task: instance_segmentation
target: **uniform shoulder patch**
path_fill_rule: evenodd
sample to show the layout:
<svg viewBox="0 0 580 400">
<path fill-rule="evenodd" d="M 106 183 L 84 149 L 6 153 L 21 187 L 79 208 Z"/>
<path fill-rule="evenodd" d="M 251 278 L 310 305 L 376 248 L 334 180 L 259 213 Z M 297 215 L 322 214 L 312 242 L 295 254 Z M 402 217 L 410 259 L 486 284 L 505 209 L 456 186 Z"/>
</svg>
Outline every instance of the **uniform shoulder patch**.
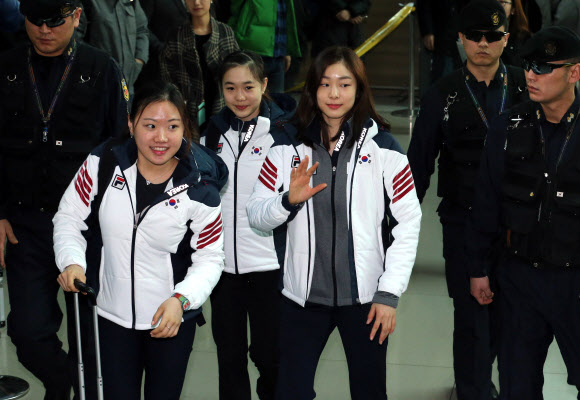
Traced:
<svg viewBox="0 0 580 400">
<path fill-rule="evenodd" d="M 124 97 L 127 102 L 128 102 L 130 97 L 129 94 L 128 87 L 125 79 L 123 78 L 121 81 L 122 88 Z"/>
</svg>

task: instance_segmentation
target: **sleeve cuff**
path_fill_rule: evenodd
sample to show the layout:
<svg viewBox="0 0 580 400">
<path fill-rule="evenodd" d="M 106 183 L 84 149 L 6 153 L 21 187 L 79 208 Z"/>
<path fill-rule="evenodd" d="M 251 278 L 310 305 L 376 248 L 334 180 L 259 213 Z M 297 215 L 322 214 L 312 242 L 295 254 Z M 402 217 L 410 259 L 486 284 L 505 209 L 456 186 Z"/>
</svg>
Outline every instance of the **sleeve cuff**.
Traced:
<svg viewBox="0 0 580 400">
<path fill-rule="evenodd" d="M 376 303 L 386 305 L 395 308 L 397 308 L 399 299 L 399 296 L 397 296 L 391 293 L 382 291 L 377 291 L 374 296 L 372 300 L 372 303 Z"/>
<path fill-rule="evenodd" d="M 282 196 L 282 206 L 288 211 L 292 213 L 292 212 L 296 212 L 300 210 L 304 205 L 304 203 L 300 203 L 296 205 L 294 205 L 290 204 L 289 199 L 288 201 L 289 193 L 287 190 Z"/>
</svg>

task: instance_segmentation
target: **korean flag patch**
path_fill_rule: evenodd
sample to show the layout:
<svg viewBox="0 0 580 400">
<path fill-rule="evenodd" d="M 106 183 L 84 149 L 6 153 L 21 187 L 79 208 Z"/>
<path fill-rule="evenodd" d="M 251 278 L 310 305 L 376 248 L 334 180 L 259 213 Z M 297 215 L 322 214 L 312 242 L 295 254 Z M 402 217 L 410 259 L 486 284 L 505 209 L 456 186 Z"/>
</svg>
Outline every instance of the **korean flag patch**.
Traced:
<svg viewBox="0 0 580 400">
<path fill-rule="evenodd" d="M 367 164 L 371 164 L 372 160 L 371 159 L 371 155 L 369 154 L 365 154 L 367 155 L 359 155 L 358 158 L 358 163 L 361 164 L 365 163 Z"/>
</svg>

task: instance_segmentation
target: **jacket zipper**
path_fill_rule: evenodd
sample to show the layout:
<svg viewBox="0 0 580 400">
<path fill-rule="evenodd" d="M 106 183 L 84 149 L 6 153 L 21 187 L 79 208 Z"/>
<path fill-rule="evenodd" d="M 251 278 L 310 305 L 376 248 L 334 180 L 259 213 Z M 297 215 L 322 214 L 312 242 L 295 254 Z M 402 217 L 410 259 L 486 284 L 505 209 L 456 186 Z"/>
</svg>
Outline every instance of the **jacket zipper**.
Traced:
<svg viewBox="0 0 580 400">
<path fill-rule="evenodd" d="M 131 272 L 131 298 L 132 320 L 132 329 L 135 329 L 136 323 L 135 286 L 135 243 L 137 230 L 139 223 L 139 216 L 135 212 L 135 208 L 133 204 L 131 193 L 128 184 L 127 187 L 127 192 L 129 196 L 132 209 L 133 213 L 134 220 L 131 245 L 131 260 L 130 264 Z M 121 173 L 126 182 L 128 182 L 126 177 L 122 168 L 120 168 Z"/>
<path fill-rule="evenodd" d="M 332 268 L 333 284 L 334 306 L 338 306 L 337 295 L 337 287 L 336 264 L 335 256 L 336 244 L 336 221 L 335 198 L 335 182 L 337 166 L 332 165 L 332 187 L 331 198 L 332 220 L 333 227 L 332 240 Z"/>
</svg>

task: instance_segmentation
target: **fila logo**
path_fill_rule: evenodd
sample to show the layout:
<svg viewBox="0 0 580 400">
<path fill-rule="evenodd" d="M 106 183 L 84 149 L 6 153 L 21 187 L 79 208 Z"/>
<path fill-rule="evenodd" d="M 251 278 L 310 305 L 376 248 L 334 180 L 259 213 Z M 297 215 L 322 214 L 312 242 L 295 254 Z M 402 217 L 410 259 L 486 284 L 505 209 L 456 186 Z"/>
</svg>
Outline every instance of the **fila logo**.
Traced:
<svg viewBox="0 0 580 400">
<path fill-rule="evenodd" d="M 248 142 L 251 138 L 256 125 L 252 124 L 248 126 L 248 131 L 246 134 L 244 138 L 244 143 Z"/>
<path fill-rule="evenodd" d="M 361 147 L 364 142 L 368 129 L 366 128 L 364 128 L 361 133 L 361 135 L 357 145 L 357 149 L 360 149 Z"/>
<path fill-rule="evenodd" d="M 299 165 L 301 161 L 299 156 L 294 156 L 292 157 L 291 168 L 297 168 Z"/>
<path fill-rule="evenodd" d="M 122 190 L 124 189 L 126 183 L 125 178 L 120 175 L 116 174 L 116 175 L 111 185 L 113 187 L 117 189 Z"/>
<path fill-rule="evenodd" d="M 223 147 L 223 143 L 218 143 L 217 147 L 216 154 L 220 154 L 222 151 Z"/>
<path fill-rule="evenodd" d="M 167 195 L 171 197 L 175 196 L 175 195 L 184 191 L 189 188 L 189 185 L 187 184 L 183 184 L 170 190 L 166 192 Z"/>
</svg>

